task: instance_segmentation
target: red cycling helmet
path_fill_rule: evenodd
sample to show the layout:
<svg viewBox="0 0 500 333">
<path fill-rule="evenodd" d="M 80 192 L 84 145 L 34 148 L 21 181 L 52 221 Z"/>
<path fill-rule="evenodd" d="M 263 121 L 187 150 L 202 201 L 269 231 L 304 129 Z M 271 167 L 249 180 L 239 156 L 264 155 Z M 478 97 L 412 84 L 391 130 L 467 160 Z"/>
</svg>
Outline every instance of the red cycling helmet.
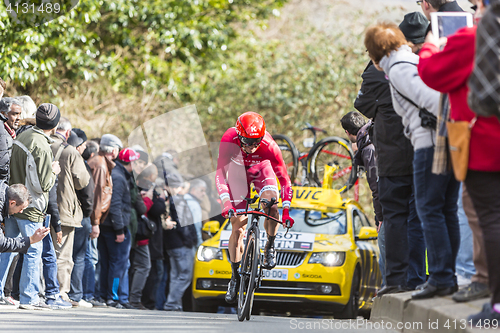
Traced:
<svg viewBox="0 0 500 333">
<path fill-rule="evenodd" d="M 246 112 L 238 117 L 235 127 L 239 137 L 241 144 L 249 146 L 260 142 L 265 134 L 266 128 L 264 120 L 262 116 L 257 113 L 253 112 Z"/>
</svg>

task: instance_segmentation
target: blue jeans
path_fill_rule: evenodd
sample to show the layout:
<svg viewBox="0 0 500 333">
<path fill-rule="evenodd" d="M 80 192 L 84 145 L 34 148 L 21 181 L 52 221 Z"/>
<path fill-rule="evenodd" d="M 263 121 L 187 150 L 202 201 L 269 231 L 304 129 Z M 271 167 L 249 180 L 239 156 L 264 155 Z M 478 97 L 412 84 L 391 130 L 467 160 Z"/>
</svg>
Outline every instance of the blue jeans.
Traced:
<svg viewBox="0 0 500 333">
<path fill-rule="evenodd" d="M 381 288 L 385 286 L 386 284 L 385 263 L 385 255 L 386 257 L 385 248 L 385 234 L 384 229 L 385 231 L 384 223 L 382 223 L 378 235 L 378 245 L 380 253 L 379 260 L 378 260 L 380 272 L 381 272 L 382 279 L 382 283 Z"/>
<path fill-rule="evenodd" d="M 99 282 L 99 293 L 102 298 L 108 300 L 120 301 L 119 294 L 123 295 L 123 288 L 128 289 L 128 280 L 125 276 L 128 270 L 129 262 L 130 242 L 131 242 L 129 229 L 125 229 L 125 240 L 121 243 L 116 242 L 116 236 L 113 231 L 101 230 L 98 240 L 98 246 L 101 268 Z M 127 303 L 128 301 L 128 292 L 127 293 Z"/>
<path fill-rule="evenodd" d="M 40 265 L 43 245 L 41 241 L 33 244 L 29 247 L 28 251 L 24 256 L 22 267 L 20 282 L 20 304 L 39 304 L 39 299 Z M 41 227 L 41 223 L 18 219 L 10 218 L 5 220 L 5 233 L 7 237 L 17 237 L 21 235 L 25 238 L 33 235 L 35 231 Z M 11 262 L 16 253 L 0 253 L 0 295 L 4 297 L 4 287 Z"/>
<path fill-rule="evenodd" d="M 88 246 L 89 238 L 90 233 L 92 228 L 91 225 L 90 216 L 82 219 L 82 228 L 75 228 L 74 242 L 73 247 L 73 260 L 74 264 L 73 269 L 71 275 L 71 290 L 68 295 L 71 300 L 79 302 L 83 297 L 83 276 L 85 268 L 85 258 Z"/>
<path fill-rule="evenodd" d="M 85 255 L 85 265 L 83 279 L 82 283 L 83 285 L 83 299 L 90 300 L 94 298 L 95 292 L 95 287 L 97 282 L 96 275 L 96 266 L 98 262 L 97 238 L 93 239 L 89 239 L 87 249 Z"/>
<path fill-rule="evenodd" d="M 43 274 L 45 282 L 45 296 L 49 298 L 55 298 L 59 294 L 60 290 L 59 282 L 57 278 L 57 259 L 52 239 L 50 232 L 43 240 L 42 260 L 43 266 Z M 44 227 L 50 228 L 50 216 L 47 216 L 44 222 Z"/>
<path fill-rule="evenodd" d="M 164 305 L 167 301 L 166 292 L 167 284 L 169 279 L 170 269 L 170 262 L 168 258 L 164 260 L 158 260 L 157 263 L 158 271 L 158 275 L 160 278 L 157 289 L 156 294 L 155 305 L 157 310 L 163 310 Z"/>
<path fill-rule="evenodd" d="M 415 197 L 412 193 L 409 203 L 408 228 L 408 239 L 409 261 L 407 276 L 407 287 L 414 289 L 419 285 L 425 283 L 426 279 L 425 254 L 426 249 L 422 224 L 418 216 L 415 204 Z"/>
<path fill-rule="evenodd" d="M 463 207 L 462 198 L 462 185 L 460 188 L 458 202 L 458 215 L 460 231 L 460 245 L 457 257 L 456 264 L 456 273 L 468 279 L 470 279 L 476 272 L 473 261 L 473 244 L 472 231 L 469 225 L 468 220 Z"/>
<path fill-rule="evenodd" d="M 413 166 L 414 166 L 414 177 L 416 204 L 418 215 L 423 225 L 425 240 L 428 251 L 429 284 L 440 288 L 451 287 L 456 284 L 455 267 L 457 255 L 460 243 L 460 232 L 457 213 L 458 194 L 460 185 L 451 171 L 443 175 L 432 174 L 434 147 L 415 150 Z"/>
<path fill-rule="evenodd" d="M 179 248 L 167 250 L 170 258 L 170 278 L 169 293 L 164 308 L 166 310 L 182 310 L 182 298 L 185 291 L 190 285 L 192 278 L 193 265 L 194 257 L 192 248 L 182 247 Z"/>
</svg>

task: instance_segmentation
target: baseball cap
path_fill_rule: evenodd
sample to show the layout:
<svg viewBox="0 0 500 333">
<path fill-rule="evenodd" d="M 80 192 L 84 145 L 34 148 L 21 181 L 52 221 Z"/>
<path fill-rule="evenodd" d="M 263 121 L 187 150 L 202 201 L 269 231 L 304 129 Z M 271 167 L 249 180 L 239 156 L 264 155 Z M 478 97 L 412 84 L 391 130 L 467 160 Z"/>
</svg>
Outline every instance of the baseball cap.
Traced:
<svg viewBox="0 0 500 333">
<path fill-rule="evenodd" d="M 128 163 L 139 159 L 140 155 L 134 150 L 130 148 L 126 148 L 122 150 L 121 150 L 118 157 L 121 161 Z"/>
</svg>

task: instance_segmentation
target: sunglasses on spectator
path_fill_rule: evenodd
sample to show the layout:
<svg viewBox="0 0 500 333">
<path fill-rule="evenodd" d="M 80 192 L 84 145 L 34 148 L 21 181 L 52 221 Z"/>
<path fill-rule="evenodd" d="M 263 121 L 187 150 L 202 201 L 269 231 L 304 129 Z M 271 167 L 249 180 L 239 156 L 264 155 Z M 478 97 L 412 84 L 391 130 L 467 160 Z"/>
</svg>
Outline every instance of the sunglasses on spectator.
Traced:
<svg viewBox="0 0 500 333">
<path fill-rule="evenodd" d="M 239 135 L 239 139 L 242 145 L 243 146 L 254 147 L 259 146 L 262 140 L 262 137 L 258 138 L 247 138 Z"/>
</svg>

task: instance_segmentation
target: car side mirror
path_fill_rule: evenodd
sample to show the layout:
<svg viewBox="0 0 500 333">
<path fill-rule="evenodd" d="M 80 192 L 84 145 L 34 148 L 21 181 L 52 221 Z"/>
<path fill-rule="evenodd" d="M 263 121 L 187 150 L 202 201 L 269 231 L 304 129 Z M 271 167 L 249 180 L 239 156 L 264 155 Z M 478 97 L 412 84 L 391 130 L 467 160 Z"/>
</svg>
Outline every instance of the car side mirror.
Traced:
<svg viewBox="0 0 500 333">
<path fill-rule="evenodd" d="M 205 223 L 202 228 L 202 232 L 206 233 L 209 237 L 209 238 L 212 237 L 219 231 L 220 227 L 220 222 L 216 221 L 209 221 Z"/>
<path fill-rule="evenodd" d="M 360 230 L 359 234 L 356 236 L 356 240 L 376 240 L 378 237 L 377 229 L 374 227 L 362 227 Z"/>
</svg>

